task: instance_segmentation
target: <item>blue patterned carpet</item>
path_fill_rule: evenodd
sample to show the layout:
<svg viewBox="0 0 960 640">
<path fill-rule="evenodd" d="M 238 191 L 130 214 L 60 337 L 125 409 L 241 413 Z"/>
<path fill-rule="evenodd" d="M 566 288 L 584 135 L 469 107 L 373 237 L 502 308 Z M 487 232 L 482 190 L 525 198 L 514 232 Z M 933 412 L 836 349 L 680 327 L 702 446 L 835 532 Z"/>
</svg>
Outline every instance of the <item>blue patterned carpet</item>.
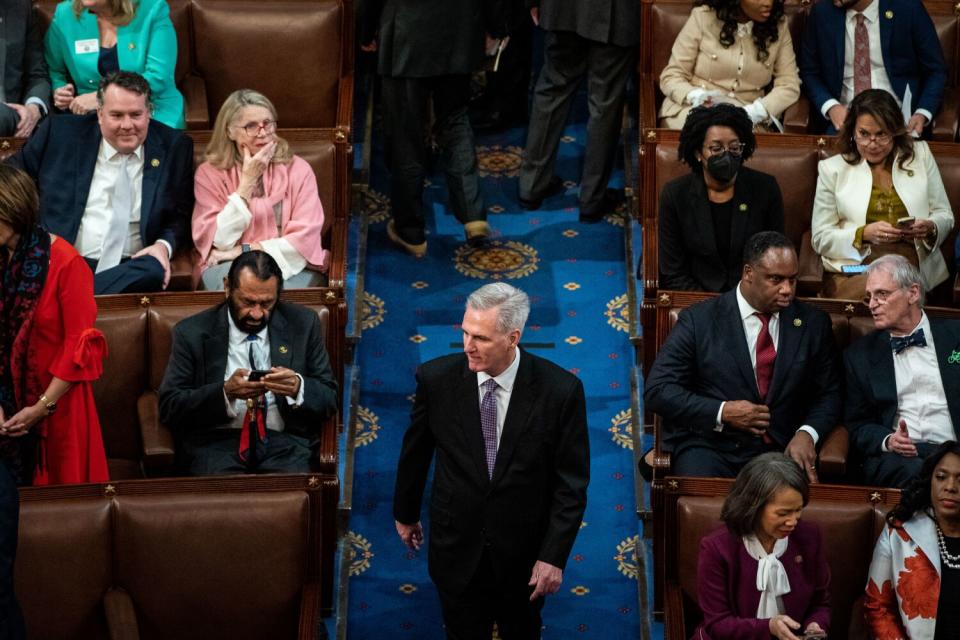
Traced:
<svg viewBox="0 0 960 640">
<path fill-rule="evenodd" d="M 577 187 L 584 134 L 583 126 L 570 126 L 562 144 L 558 173 L 568 184 L 566 194 L 549 199 L 541 210 L 527 214 L 516 206 L 516 181 L 524 130 L 477 138 L 483 191 L 495 240 L 485 249 L 470 249 L 464 244 L 462 228 L 446 210 L 442 174 L 434 175 L 425 197 L 431 210 L 428 257 L 417 261 L 393 247 L 384 233 L 389 214 L 385 172 L 375 152 L 369 191 L 354 205 L 365 212 L 369 223 L 362 319 L 363 331 L 359 346 L 360 388 L 353 502 L 348 538 L 352 551 L 347 637 L 353 640 L 380 638 L 429 640 L 444 637 L 437 595 L 427 574 L 426 551 L 408 552 L 396 536 L 391 510 L 394 475 L 402 436 L 407 426 L 417 364 L 462 348 L 459 327 L 466 295 L 486 282 L 500 278 L 524 289 L 531 296 L 532 312 L 521 344 L 577 374 L 585 384 L 591 442 L 592 474 L 585 520 L 568 563 L 561 592 L 549 598 L 544 611 L 544 640 L 571 638 L 614 640 L 640 637 L 635 548 L 639 527 L 634 511 L 634 484 L 630 418 L 630 374 L 634 356 L 628 337 L 627 271 L 624 264 L 624 219 L 615 215 L 596 225 L 581 225 L 577 219 Z"/>
</svg>

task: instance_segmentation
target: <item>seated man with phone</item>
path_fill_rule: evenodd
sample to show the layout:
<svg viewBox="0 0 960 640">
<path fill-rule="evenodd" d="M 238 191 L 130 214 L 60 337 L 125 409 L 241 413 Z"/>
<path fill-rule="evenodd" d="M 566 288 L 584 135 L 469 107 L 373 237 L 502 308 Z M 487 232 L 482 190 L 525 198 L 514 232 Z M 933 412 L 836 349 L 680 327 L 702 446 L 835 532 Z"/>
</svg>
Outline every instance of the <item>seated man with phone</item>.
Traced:
<svg viewBox="0 0 960 640">
<path fill-rule="evenodd" d="M 181 321 L 174 328 L 170 359 L 160 390 L 160 419 L 172 429 L 177 439 L 178 462 L 192 475 L 211 475 L 233 473 L 309 473 L 324 419 L 336 411 L 338 404 L 337 384 L 332 374 L 317 313 L 308 308 L 279 300 L 283 278 L 278 264 L 265 252 L 249 251 L 235 259 L 225 280 L 226 302 Z"/>
</svg>

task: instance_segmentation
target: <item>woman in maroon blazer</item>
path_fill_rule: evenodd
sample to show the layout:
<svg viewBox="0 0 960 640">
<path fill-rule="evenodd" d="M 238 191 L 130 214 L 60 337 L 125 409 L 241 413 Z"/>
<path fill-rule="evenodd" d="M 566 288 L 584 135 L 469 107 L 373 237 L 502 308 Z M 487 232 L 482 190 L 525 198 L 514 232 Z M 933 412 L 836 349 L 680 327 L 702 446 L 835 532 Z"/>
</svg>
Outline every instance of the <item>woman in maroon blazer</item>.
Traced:
<svg viewBox="0 0 960 640">
<path fill-rule="evenodd" d="M 698 564 L 698 600 L 705 619 L 692 637 L 697 640 L 767 640 L 772 637 L 782 640 L 825 637 L 830 624 L 829 587 L 830 574 L 819 530 L 814 524 L 800 522 L 801 513 L 808 501 L 809 492 L 806 475 L 795 462 L 783 454 L 775 452 L 756 457 L 742 469 L 724 503 L 721 513 L 724 526 L 701 540 Z"/>
</svg>

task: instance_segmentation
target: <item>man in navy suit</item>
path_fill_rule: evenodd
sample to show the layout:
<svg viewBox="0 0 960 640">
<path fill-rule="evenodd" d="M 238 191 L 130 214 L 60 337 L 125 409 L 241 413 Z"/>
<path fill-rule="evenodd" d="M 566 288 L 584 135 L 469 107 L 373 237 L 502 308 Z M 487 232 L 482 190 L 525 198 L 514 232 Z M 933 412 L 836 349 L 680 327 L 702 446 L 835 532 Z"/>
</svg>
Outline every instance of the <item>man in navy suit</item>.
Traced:
<svg viewBox="0 0 960 640">
<path fill-rule="evenodd" d="M 8 0 L 0 4 L 0 136 L 28 137 L 33 131 L 42 116 L 48 112 L 51 88 L 44 57 L 42 35 L 36 9 L 30 0 Z"/>
<path fill-rule="evenodd" d="M 940 108 L 947 80 L 947 69 L 934 25 L 922 2 L 915 0 L 835 0 L 815 2 L 805 23 L 799 59 L 799 69 L 804 90 L 811 100 L 814 108 L 825 119 L 828 133 L 833 133 L 841 127 L 851 100 L 855 97 L 856 87 L 883 89 L 893 94 L 903 108 L 909 129 L 919 134 L 932 120 Z M 857 41 L 868 46 L 869 60 L 864 59 L 864 72 L 869 71 L 869 82 L 865 85 L 855 79 Z"/>
<path fill-rule="evenodd" d="M 741 282 L 733 290 L 684 310 L 660 351 L 646 381 L 645 406 L 663 417 L 664 448 L 672 453 L 672 471 L 675 475 L 734 477 L 749 459 L 769 451 L 783 451 L 803 467 L 811 481 L 816 481 L 816 446 L 840 420 L 841 402 L 839 360 L 828 315 L 813 306 L 795 300 L 798 261 L 792 242 L 777 231 L 755 233 L 745 244 Z"/>
<path fill-rule="evenodd" d="M 46 229 L 72 243 L 95 271 L 95 294 L 157 291 L 166 287 L 170 277 L 170 259 L 189 227 L 194 200 L 193 181 L 193 141 L 186 135 L 151 119 L 150 87 L 142 76 L 127 71 L 107 75 L 99 85 L 97 114 L 56 116 L 45 120 L 21 151 L 8 161 L 30 174 L 39 185 L 41 222 Z"/>
</svg>

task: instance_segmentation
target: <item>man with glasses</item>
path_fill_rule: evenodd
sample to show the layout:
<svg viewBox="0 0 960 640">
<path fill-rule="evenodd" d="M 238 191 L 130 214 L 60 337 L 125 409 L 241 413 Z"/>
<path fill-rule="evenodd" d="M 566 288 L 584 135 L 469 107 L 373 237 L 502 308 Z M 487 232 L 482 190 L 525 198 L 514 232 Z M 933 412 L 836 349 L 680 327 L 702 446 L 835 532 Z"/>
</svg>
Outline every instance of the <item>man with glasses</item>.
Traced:
<svg viewBox="0 0 960 640">
<path fill-rule="evenodd" d="M 672 453 L 672 475 L 734 477 L 751 458 L 770 451 L 782 451 L 795 460 L 805 471 L 810 481 L 816 481 L 816 446 L 839 421 L 841 409 L 840 368 L 830 320 L 824 312 L 795 299 L 798 263 L 793 243 L 781 233 L 769 231 L 756 234 L 746 242 L 741 282 L 735 289 L 684 310 L 661 349 L 646 381 L 645 406 L 663 417 L 664 449 Z"/>
<path fill-rule="evenodd" d="M 166 287 L 170 278 L 170 259 L 189 227 L 194 201 L 192 140 L 181 132 L 152 119 L 151 89 L 143 76 L 124 71 L 108 74 L 99 85 L 97 112 L 84 115 L 62 115 L 46 119 L 22 150 L 8 161 L 27 172 L 39 184 L 41 221 L 46 229 L 74 245 L 93 270 L 95 295 L 158 291 Z"/>
<path fill-rule="evenodd" d="M 863 302 L 871 311 L 876 331 L 854 342 L 844 353 L 846 374 L 845 423 L 850 431 L 851 449 L 862 456 L 865 482 L 870 485 L 902 488 L 917 475 L 926 456 L 942 442 L 959 439 L 955 427 L 960 419 L 960 321 L 929 318 L 923 310 L 925 290 L 920 272 L 904 256 L 886 255 L 871 263 L 867 269 L 866 295 Z"/>
</svg>

